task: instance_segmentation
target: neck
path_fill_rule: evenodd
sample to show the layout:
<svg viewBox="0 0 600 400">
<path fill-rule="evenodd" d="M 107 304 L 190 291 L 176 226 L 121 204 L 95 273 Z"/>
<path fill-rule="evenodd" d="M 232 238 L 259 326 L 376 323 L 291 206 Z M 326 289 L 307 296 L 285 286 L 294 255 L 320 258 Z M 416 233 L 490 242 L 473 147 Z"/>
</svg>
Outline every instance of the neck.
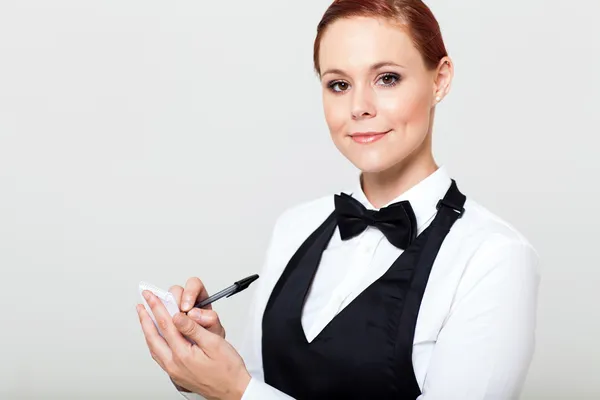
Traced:
<svg viewBox="0 0 600 400">
<path fill-rule="evenodd" d="M 377 172 L 362 172 L 360 176 L 360 180 L 363 191 L 371 204 L 376 208 L 380 208 L 405 192 L 423 180 L 437 170 L 438 166 L 434 160 L 431 150 L 431 137 L 429 134 L 419 151 L 415 152 L 401 162 L 386 170 Z"/>
</svg>

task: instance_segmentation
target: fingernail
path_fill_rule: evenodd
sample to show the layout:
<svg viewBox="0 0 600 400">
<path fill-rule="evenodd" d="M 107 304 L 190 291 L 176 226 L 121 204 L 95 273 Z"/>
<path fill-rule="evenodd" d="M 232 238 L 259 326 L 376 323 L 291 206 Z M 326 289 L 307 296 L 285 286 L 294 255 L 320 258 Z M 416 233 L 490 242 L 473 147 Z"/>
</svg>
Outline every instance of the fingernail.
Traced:
<svg viewBox="0 0 600 400">
<path fill-rule="evenodd" d="M 191 307 L 191 305 L 188 301 L 184 301 L 182 305 L 183 310 L 184 309 L 187 309 Z"/>
<path fill-rule="evenodd" d="M 195 319 L 201 319 L 202 317 L 201 311 L 199 309 L 195 308 L 188 312 L 188 316 Z"/>
<path fill-rule="evenodd" d="M 148 301 L 150 299 L 150 295 L 148 291 L 143 291 L 142 295 L 143 295 L 144 298 Z"/>
</svg>

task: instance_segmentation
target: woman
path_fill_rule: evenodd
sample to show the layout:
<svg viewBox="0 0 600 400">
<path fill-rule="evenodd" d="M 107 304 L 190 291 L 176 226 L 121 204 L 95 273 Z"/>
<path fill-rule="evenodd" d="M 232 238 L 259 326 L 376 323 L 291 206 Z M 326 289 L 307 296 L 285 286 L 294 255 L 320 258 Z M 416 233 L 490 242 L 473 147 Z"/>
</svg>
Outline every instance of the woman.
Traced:
<svg viewBox="0 0 600 400">
<path fill-rule="evenodd" d="M 160 338 L 143 308 L 138 309 L 151 354 L 181 390 L 219 399 L 501 399 L 518 398 L 533 354 L 538 274 L 538 255 L 525 238 L 511 226 L 462 193 L 445 168 L 437 166 L 432 154 L 432 130 L 436 106 L 449 93 L 454 67 L 446 52 L 436 19 L 420 0 L 337 0 L 329 7 L 319 25 L 314 50 L 314 64 L 322 83 L 325 118 L 337 149 L 360 170 L 354 191 L 328 196 L 290 208 L 277 219 L 263 271 L 255 289 L 243 358 L 224 340 L 225 332 L 213 310 L 197 310 L 171 318 L 152 295 L 148 301 L 165 335 Z M 188 311 L 195 300 L 208 295 L 200 280 L 194 277 L 183 287 L 172 287 L 183 311 Z M 198 345 L 185 341 L 186 336 Z"/>
</svg>

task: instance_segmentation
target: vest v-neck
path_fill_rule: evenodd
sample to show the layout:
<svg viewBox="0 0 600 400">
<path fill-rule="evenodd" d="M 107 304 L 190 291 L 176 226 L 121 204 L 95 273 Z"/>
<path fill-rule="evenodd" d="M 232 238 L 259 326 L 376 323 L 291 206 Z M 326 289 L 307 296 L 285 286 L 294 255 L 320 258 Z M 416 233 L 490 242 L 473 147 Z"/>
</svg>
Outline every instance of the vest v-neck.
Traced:
<svg viewBox="0 0 600 400">
<path fill-rule="evenodd" d="M 382 276 L 367 287 L 331 320 L 309 343 L 302 327 L 302 311 L 310 288 L 323 254 L 337 226 L 335 211 L 306 239 L 291 258 L 275 286 L 265 308 L 262 324 L 262 351 L 265 382 L 299 400 L 306 399 L 314 400 L 343 398 L 348 399 L 415 399 L 421 394 L 412 365 L 412 351 L 415 328 L 421 302 L 433 263 L 449 230 L 462 213 L 465 198 L 452 180 L 452 184 L 438 204 L 438 211 L 432 222 L 399 256 Z"/>
<path fill-rule="evenodd" d="M 314 251 L 314 253 L 305 255 L 309 258 L 302 259 L 303 267 L 310 271 L 310 280 L 306 288 L 301 299 L 301 305 L 299 314 L 295 317 L 296 331 L 301 332 L 301 339 L 308 345 L 312 344 L 333 325 L 335 325 L 338 318 L 343 318 L 344 314 L 352 311 L 354 304 L 361 301 L 361 297 L 370 291 L 372 286 L 376 285 L 379 280 L 388 278 L 385 276 L 390 273 L 393 269 L 408 270 L 412 270 L 414 266 L 410 264 L 410 260 L 407 260 L 409 254 L 412 254 L 414 246 L 421 246 L 427 236 L 429 231 L 429 227 L 419 234 L 407 249 L 404 250 L 384 274 L 369 285 L 342 309 L 309 341 L 302 325 L 302 313 L 312 282 L 317 271 L 320 258 L 332 237 L 336 228 L 335 220 L 331 218 L 335 216 L 333 212 L 319 228 L 317 228 L 315 242 L 309 251 Z"/>
</svg>

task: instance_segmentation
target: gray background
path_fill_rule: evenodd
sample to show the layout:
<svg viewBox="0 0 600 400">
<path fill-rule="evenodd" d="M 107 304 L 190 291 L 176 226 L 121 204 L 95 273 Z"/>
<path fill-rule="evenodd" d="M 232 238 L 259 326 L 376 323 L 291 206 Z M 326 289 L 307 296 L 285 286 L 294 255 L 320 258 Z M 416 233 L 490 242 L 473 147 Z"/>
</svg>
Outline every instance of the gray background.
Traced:
<svg viewBox="0 0 600 400">
<path fill-rule="evenodd" d="M 179 399 L 167 377 L 149 356 L 135 312 L 138 282 L 143 279 L 165 288 L 199 275 L 213 292 L 260 269 L 272 225 L 278 214 L 288 206 L 353 185 L 358 172 L 333 148 L 322 113 L 320 85 L 312 70 L 312 48 L 316 25 L 330 0 L 293 1 L 8 0 L 0 1 L 0 295 L 3 313 L 0 324 L 0 398 L 70 399 L 74 398 Z M 600 3 L 596 1 L 520 1 L 433 0 L 428 3 L 438 18 L 457 71 L 450 95 L 438 106 L 434 143 L 438 163 L 445 164 L 466 193 L 514 225 L 528 237 L 543 258 L 537 350 L 522 398 L 600 399 L 598 314 L 600 273 L 596 255 L 598 244 L 598 140 Z M 233 343 L 238 345 L 250 291 L 215 305 Z"/>
</svg>

